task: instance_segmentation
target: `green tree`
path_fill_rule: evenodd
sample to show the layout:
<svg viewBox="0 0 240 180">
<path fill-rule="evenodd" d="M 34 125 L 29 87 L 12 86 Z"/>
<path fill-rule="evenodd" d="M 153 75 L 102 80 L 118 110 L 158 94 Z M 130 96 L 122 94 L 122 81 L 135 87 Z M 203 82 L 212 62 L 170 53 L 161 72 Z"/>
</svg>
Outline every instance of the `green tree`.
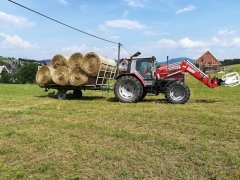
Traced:
<svg viewBox="0 0 240 180">
<path fill-rule="evenodd" d="M 6 61 L 5 63 L 4 61 L 0 59 L 0 66 L 5 65 L 6 65 Z"/>
<path fill-rule="evenodd" d="M 35 79 L 36 73 L 38 69 L 38 64 L 36 63 L 28 63 L 24 64 L 21 68 L 15 75 L 16 83 L 20 83 L 24 84 L 29 83 L 35 83 Z"/>
<path fill-rule="evenodd" d="M 9 84 L 12 83 L 12 75 L 6 72 L 5 72 L 1 74 L 0 82 L 3 83 Z"/>
</svg>

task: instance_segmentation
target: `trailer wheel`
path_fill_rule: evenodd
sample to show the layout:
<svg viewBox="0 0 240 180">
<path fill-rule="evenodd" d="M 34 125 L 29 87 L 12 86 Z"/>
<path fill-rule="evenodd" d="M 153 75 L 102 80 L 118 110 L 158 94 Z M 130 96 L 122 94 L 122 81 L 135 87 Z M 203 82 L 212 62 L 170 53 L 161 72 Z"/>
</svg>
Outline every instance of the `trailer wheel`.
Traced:
<svg viewBox="0 0 240 180">
<path fill-rule="evenodd" d="M 78 99 L 82 97 L 82 91 L 80 90 L 74 90 L 73 92 L 74 98 L 77 98 Z"/>
<path fill-rule="evenodd" d="M 115 84 L 114 91 L 114 93 L 116 97 L 119 101 L 124 102 L 131 103 L 136 102 L 140 100 L 143 94 L 143 87 L 140 81 L 135 77 L 126 75 L 127 76 L 121 76 L 123 77 L 119 78 Z"/>
<path fill-rule="evenodd" d="M 171 83 L 166 87 L 166 91 L 165 96 L 167 100 L 171 103 L 176 104 L 185 104 L 188 100 L 190 96 L 190 91 L 187 85 L 182 82 L 178 81 L 174 81 L 176 82 Z"/>
<path fill-rule="evenodd" d="M 59 90 L 57 94 L 57 98 L 63 100 L 67 99 L 67 96 L 66 91 L 60 90 Z"/>
</svg>

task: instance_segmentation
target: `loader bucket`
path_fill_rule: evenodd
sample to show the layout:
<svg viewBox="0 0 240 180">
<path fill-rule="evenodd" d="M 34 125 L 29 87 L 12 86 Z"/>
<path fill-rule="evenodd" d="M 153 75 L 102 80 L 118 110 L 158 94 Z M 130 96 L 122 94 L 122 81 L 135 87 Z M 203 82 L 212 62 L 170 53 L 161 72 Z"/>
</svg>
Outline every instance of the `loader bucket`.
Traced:
<svg viewBox="0 0 240 180">
<path fill-rule="evenodd" d="M 223 84 L 226 86 L 228 86 L 232 87 L 240 85 L 240 75 L 236 72 L 231 72 L 233 73 L 229 73 L 223 76 L 222 79 L 224 82 Z"/>
</svg>

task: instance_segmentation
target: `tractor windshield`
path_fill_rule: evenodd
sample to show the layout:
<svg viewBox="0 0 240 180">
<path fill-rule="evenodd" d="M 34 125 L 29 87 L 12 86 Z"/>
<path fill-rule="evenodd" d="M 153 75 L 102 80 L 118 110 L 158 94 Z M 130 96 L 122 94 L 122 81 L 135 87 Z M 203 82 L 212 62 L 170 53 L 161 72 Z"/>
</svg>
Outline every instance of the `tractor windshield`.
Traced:
<svg viewBox="0 0 240 180">
<path fill-rule="evenodd" d="M 145 79 L 151 79 L 152 77 L 151 66 L 152 68 L 152 62 L 148 60 L 144 60 L 144 59 L 142 60 L 138 60 L 136 63 L 136 69 L 139 74 Z"/>
</svg>

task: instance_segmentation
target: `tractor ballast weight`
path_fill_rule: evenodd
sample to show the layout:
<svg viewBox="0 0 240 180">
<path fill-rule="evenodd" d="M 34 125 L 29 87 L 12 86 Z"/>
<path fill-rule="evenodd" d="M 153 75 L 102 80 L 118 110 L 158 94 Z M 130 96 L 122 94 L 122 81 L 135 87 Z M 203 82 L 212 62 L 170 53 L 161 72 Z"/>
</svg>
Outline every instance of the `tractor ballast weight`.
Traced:
<svg viewBox="0 0 240 180">
<path fill-rule="evenodd" d="M 118 70 L 119 74 L 116 78 L 116 81 L 114 89 L 114 93 L 117 99 L 122 102 L 137 102 L 141 100 L 145 97 L 147 93 L 151 93 L 157 95 L 160 93 L 163 93 L 168 102 L 175 104 L 183 104 L 187 102 L 190 96 L 190 91 L 188 87 L 185 82 L 185 71 L 200 81 L 207 86 L 211 88 L 215 88 L 227 82 L 229 87 L 229 83 L 234 83 L 234 85 L 240 84 L 240 79 L 239 75 L 234 74 L 230 77 L 226 76 L 225 75 L 223 79 L 213 78 L 210 77 L 203 72 L 188 60 L 184 60 L 178 63 L 168 65 L 162 65 L 157 69 L 156 59 L 155 57 L 143 58 L 136 58 L 140 54 L 137 53 L 129 59 L 123 59 L 119 61 L 118 66 Z"/>
</svg>

